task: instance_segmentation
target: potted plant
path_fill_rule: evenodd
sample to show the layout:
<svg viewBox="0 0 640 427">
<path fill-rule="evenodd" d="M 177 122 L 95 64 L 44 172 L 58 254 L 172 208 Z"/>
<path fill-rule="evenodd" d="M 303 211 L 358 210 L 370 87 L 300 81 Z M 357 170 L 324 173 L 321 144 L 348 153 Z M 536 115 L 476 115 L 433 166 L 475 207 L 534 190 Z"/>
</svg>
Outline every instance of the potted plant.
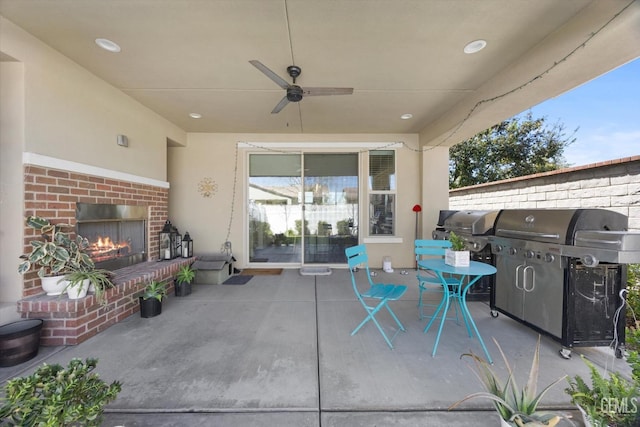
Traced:
<svg viewBox="0 0 640 427">
<path fill-rule="evenodd" d="M 84 361 L 74 357 L 65 368 L 58 364 L 42 364 L 32 375 L 9 380 L 3 387 L 3 396 L 0 409 L 0 419 L 4 424 L 28 427 L 45 426 L 100 426 L 105 405 L 116 399 L 117 395 L 121 390 L 121 384 L 115 381 L 108 385 L 94 372 L 98 360 L 89 358 Z"/>
<path fill-rule="evenodd" d="M 468 267 L 470 264 L 470 251 L 466 249 L 466 244 L 464 239 L 460 236 L 451 231 L 448 238 L 451 244 L 451 249 L 445 249 L 445 262 L 446 264 L 458 267 Z"/>
<path fill-rule="evenodd" d="M 29 216 L 26 220 L 27 225 L 41 233 L 42 240 L 34 240 L 30 242 L 32 249 L 30 253 L 21 255 L 22 262 L 18 265 L 18 273 L 23 274 L 36 267 L 43 289 L 49 295 L 60 295 L 65 288 L 64 275 L 75 270 L 94 268 L 93 260 L 84 252 L 89 245 L 88 240 L 79 235 L 73 240 L 68 232 L 62 231 L 72 227 L 67 224 L 52 224 L 46 219 L 36 216 Z"/>
<path fill-rule="evenodd" d="M 162 303 L 163 299 L 166 295 L 166 287 L 164 283 L 153 280 L 145 286 L 143 293 L 139 298 L 141 318 L 149 318 L 161 314 L 162 308 Z"/>
<path fill-rule="evenodd" d="M 189 265 L 182 265 L 179 270 L 174 281 L 174 288 L 176 296 L 186 296 L 192 293 L 192 287 L 191 283 L 195 277 L 195 270 Z"/>
<path fill-rule="evenodd" d="M 581 355 L 582 359 L 587 365 L 590 371 L 591 382 L 590 386 L 580 375 L 568 378 L 569 386 L 564 391 L 571 396 L 572 401 L 578 408 L 583 416 L 585 426 L 602 427 L 610 426 L 623 427 L 634 427 L 639 425 L 640 417 L 638 411 L 640 404 L 638 398 L 640 394 L 640 359 L 636 351 L 629 354 L 628 360 L 632 367 L 632 381 L 628 380 L 617 372 L 610 372 L 607 379 L 601 374 L 594 364 Z"/>
<path fill-rule="evenodd" d="M 567 377 L 560 377 L 543 389 L 540 393 L 536 394 L 539 369 L 539 357 L 540 335 L 537 342 L 527 383 L 521 390 L 518 386 L 511 367 L 502 349 L 494 337 L 494 342 L 498 348 L 506 366 L 508 374 L 506 380 L 502 381 L 486 360 L 473 353 L 465 353 L 461 357 L 470 357 L 473 363 L 470 368 L 483 385 L 486 391 L 471 394 L 453 404 L 449 409 L 452 409 L 464 401 L 475 398 L 483 398 L 491 400 L 500 417 L 502 426 L 555 426 L 560 420 L 562 416 L 552 413 L 538 411 L 537 407 L 545 393 L 552 387 Z"/>
<path fill-rule="evenodd" d="M 65 289 L 70 299 L 73 299 L 76 292 L 75 298 L 81 298 L 85 296 L 88 290 L 94 292 L 97 300 L 103 306 L 107 304 L 107 300 L 105 294 L 106 290 L 115 286 L 112 280 L 113 273 L 107 270 L 91 268 L 93 269 L 77 270 L 65 275 L 65 278 L 68 283 Z"/>
</svg>

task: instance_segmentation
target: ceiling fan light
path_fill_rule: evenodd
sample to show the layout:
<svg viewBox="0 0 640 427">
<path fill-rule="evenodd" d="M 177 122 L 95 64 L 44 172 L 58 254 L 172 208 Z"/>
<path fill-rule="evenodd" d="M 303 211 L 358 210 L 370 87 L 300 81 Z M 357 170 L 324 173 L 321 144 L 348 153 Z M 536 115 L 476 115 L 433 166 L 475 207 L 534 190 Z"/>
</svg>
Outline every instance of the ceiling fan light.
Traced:
<svg viewBox="0 0 640 427">
<path fill-rule="evenodd" d="M 410 119 L 414 116 L 412 114 L 408 113 L 404 114 L 403 113 L 400 117 L 401 119 L 406 120 Z"/>
<path fill-rule="evenodd" d="M 487 43 L 485 40 L 480 39 L 469 42 L 464 48 L 464 53 L 468 54 L 472 54 L 478 52 L 486 47 Z"/>
<path fill-rule="evenodd" d="M 103 49 L 108 50 L 106 51 L 117 53 L 121 51 L 121 50 L 120 46 L 116 43 L 110 40 L 103 38 L 98 38 L 94 40 L 96 44 Z"/>
<path fill-rule="evenodd" d="M 193 113 L 189 113 L 189 117 L 193 118 L 194 119 L 198 119 L 202 118 L 202 115 L 200 113 L 192 112 Z"/>
</svg>

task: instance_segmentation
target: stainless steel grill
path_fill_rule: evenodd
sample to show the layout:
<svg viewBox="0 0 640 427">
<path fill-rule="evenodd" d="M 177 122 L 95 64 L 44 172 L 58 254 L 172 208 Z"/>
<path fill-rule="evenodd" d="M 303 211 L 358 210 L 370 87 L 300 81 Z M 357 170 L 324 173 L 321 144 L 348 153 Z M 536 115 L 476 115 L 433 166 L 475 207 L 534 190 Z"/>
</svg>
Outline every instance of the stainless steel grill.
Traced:
<svg viewBox="0 0 640 427">
<path fill-rule="evenodd" d="M 618 295 L 626 285 L 626 264 L 640 262 L 640 234 L 627 232 L 628 218 L 617 212 L 601 209 L 507 209 L 500 212 L 494 224 L 494 235 L 488 238 L 495 258 L 496 278 L 491 294 L 492 313 L 501 312 L 560 341 L 564 347 L 560 353 L 565 357 L 570 357 L 570 347 L 609 345 L 616 334 L 622 346 L 624 342 L 624 312 L 615 326 L 613 314 L 620 303 Z"/>
<path fill-rule="evenodd" d="M 462 211 L 440 211 L 440 220 L 438 226 L 432 233 L 433 238 L 439 240 L 448 239 L 449 233 L 453 232 L 464 239 L 467 247 L 471 251 L 471 260 L 487 263 L 493 265 L 494 262 L 488 238 L 494 231 L 494 222 L 500 211 L 498 210 L 489 211 L 471 210 L 466 210 Z M 468 298 L 474 300 L 489 300 L 490 294 L 490 290 L 494 281 L 494 276 L 485 276 L 478 281 L 468 292 Z"/>
<path fill-rule="evenodd" d="M 470 251 L 479 252 L 485 250 L 488 244 L 488 236 L 493 234 L 495 220 L 500 211 L 499 210 L 489 211 L 484 211 L 467 210 L 463 211 L 457 211 L 448 216 L 444 220 L 442 230 L 434 229 L 434 237 L 439 239 L 446 238 L 451 231 L 464 238 Z"/>
</svg>

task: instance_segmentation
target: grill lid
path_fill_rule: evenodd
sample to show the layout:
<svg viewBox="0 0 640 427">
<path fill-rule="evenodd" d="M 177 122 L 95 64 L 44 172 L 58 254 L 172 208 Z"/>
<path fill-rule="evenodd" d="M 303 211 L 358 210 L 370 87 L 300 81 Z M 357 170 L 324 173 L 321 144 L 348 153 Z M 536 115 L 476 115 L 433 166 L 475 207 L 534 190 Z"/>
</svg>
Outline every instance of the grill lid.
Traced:
<svg viewBox="0 0 640 427">
<path fill-rule="evenodd" d="M 440 210 L 439 212 L 439 216 L 437 224 L 438 227 L 442 227 L 444 224 L 446 219 L 453 214 L 459 211 L 455 210 Z"/>
<path fill-rule="evenodd" d="M 493 234 L 494 227 L 494 223 L 500 211 L 498 209 L 493 211 L 459 211 L 454 213 L 445 219 L 444 224 L 444 228 L 448 231 L 452 231 L 459 235 L 488 235 Z"/>
<path fill-rule="evenodd" d="M 628 217 L 616 212 L 603 209 L 510 209 L 501 211 L 495 223 L 495 235 L 499 236 L 565 245 L 574 245 L 574 236 L 579 231 L 627 231 Z"/>
</svg>

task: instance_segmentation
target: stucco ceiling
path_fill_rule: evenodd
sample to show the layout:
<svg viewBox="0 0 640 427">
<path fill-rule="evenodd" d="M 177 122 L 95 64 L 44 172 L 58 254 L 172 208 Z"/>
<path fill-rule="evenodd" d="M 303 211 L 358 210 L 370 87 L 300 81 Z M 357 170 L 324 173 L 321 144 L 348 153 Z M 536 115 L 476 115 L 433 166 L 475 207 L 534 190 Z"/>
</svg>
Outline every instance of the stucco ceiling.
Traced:
<svg viewBox="0 0 640 427">
<path fill-rule="evenodd" d="M 640 1 L 623 0 L 323 0 L 0 0 L 1 15 L 188 132 L 279 133 L 420 133 L 422 143 L 449 145 L 640 56 Z M 285 92 L 248 61 L 257 59 L 290 82 L 285 68 L 293 63 L 303 70 L 296 84 L 314 87 L 334 86 L 355 88 L 353 95 L 305 97 L 300 103 L 290 103 L 279 114 L 270 114 Z M 120 44 L 122 51 L 116 54 L 98 48 L 93 41 L 100 36 Z M 479 38 L 488 41 L 486 49 L 471 55 L 463 53 L 464 45 Z M 189 112 L 200 112 L 202 119 L 190 119 Z M 408 121 L 399 117 L 407 112 L 414 116 Z"/>
</svg>

